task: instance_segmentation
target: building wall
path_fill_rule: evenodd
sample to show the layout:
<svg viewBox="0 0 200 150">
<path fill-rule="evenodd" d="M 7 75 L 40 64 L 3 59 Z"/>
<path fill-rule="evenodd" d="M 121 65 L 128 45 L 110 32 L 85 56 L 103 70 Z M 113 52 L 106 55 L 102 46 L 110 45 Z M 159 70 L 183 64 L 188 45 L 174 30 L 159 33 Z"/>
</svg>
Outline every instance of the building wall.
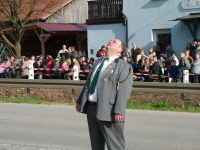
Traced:
<svg viewBox="0 0 200 150">
<path fill-rule="evenodd" d="M 105 24 L 103 25 L 89 25 L 88 28 L 88 57 L 94 57 L 96 60 L 96 52 L 100 49 L 102 45 L 106 45 L 105 46 L 108 44 L 109 40 L 115 39 L 119 39 L 124 42 L 125 42 L 125 26 L 121 24 Z M 90 52 L 93 51 L 93 54 Z"/>
<path fill-rule="evenodd" d="M 199 12 L 200 9 L 193 9 L 187 10 L 182 8 L 181 4 L 183 0 L 124 0 L 123 7 L 123 12 L 127 15 L 129 23 L 129 47 L 131 47 L 131 42 L 136 42 L 138 47 L 142 48 L 145 52 L 147 55 L 148 48 L 154 46 L 156 43 L 155 39 L 153 39 L 153 29 L 171 29 L 172 46 L 174 51 L 179 55 L 179 53 L 184 51 L 186 46 L 187 42 L 193 43 L 193 38 L 186 26 L 182 25 L 183 24 L 179 21 L 169 21 L 181 17 L 189 15 L 189 13 L 192 13 Z M 198 38 L 200 38 L 200 30 L 199 30 L 197 39 Z"/>
<path fill-rule="evenodd" d="M 46 22 L 51 23 L 85 23 L 87 18 L 88 18 L 88 5 L 87 0 L 75 0 L 73 1 L 50 17 L 48 19 Z"/>
</svg>

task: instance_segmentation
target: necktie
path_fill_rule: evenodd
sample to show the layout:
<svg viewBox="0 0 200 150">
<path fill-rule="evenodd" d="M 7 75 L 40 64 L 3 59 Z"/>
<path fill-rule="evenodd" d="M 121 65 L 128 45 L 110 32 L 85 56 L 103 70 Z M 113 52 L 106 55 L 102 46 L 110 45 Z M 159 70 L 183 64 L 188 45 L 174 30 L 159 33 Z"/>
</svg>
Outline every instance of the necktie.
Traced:
<svg viewBox="0 0 200 150">
<path fill-rule="evenodd" d="M 89 92 L 91 96 L 94 92 L 95 92 L 95 90 L 99 76 L 99 72 L 100 73 L 105 61 L 109 59 L 110 58 L 104 58 L 102 62 L 98 68 L 93 78 L 90 88 Z"/>
</svg>

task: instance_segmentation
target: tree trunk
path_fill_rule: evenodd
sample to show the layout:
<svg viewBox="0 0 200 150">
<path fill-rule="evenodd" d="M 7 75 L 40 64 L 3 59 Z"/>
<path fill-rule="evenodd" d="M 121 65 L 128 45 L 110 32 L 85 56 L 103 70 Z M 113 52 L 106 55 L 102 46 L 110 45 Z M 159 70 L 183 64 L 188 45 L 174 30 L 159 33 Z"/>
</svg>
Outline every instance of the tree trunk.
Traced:
<svg viewBox="0 0 200 150">
<path fill-rule="evenodd" d="M 16 40 L 18 41 L 15 41 L 15 52 L 17 57 L 20 57 L 21 55 L 21 47 L 20 40 Z"/>
</svg>

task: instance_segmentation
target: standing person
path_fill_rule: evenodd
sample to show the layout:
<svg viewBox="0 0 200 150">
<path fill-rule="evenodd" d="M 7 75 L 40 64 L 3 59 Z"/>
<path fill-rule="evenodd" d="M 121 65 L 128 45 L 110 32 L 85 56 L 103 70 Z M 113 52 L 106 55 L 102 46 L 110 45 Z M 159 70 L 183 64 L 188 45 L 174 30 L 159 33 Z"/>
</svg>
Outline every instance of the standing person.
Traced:
<svg viewBox="0 0 200 150">
<path fill-rule="evenodd" d="M 77 59 L 78 59 L 78 53 L 75 49 L 75 46 L 71 46 L 71 54 L 70 52 L 71 57 L 73 57 Z"/>
<path fill-rule="evenodd" d="M 171 57 L 173 53 L 174 54 L 176 53 L 172 50 L 172 46 L 171 45 L 167 45 L 166 49 L 164 53 L 166 56 L 167 57 Z"/>
<path fill-rule="evenodd" d="M 83 50 L 79 50 L 78 53 L 78 58 L 80 58 L 82 56 L 86 57 L 85 51 Z"/>
<path fill-rule="evenodd" d="M 193 57 L 193 61 L 195 59 L 196 53 L 199 53 L 200 55 L 200 45 L 196 45 L 196 49 L 192 51 L 191 56 Z"/>
<path fill-rule="evenodd" d="M 133 61 L 137 64 L 138 63 L 137 60 L 137 55 L 139 55 L 139 51 L 140 49 L 141 48 L 137 47 L 136 43 L 132 43 L 132 50 L 131 48 L 132 57 Z"/>
<path fill-rule="evenodd" d="M 187 58 L 185 57 L 185 53 L 180 53 L 180 57 L 179 66 L 180 67 L 179 72 L 179 80 L 178 78 L 179 82 L 181 82 L 183 75 L 183 70 L 189 70 L 191 67 L 191 65 Z"/>
<path fill-rule="evenodd" d="M 26 57 L 25 56 L 24 61 L 22 68 L 22 78 L 24 79 L 28 79 L 29 69 L 28 70 L 29 66 L 30 64 L 31 66 L 31 62 L 30 62 L 28 57 Z"/>
<path fill-rule="evenodd" d="M 98 59 L 102 59 L 106 56 L 106 52 L 104 44 L 103 46 L 102 44 L 101 49 L 98 50 L 96 54 L 96 57 L 100 58 Z"/>
<path fill-rule="evenodd" d="M 190 49 L 186 49 L 185 51 L 185 55 L 190 63 L 190 65 L 193 61 L 193 59 L 190 55 Z"/>
<path fill-rule="evenodd" d="M 105 150 L 105 142 L 109 150 L 125 150 L 124 129 L 125 113 L 127 101 L 128 101 L 132 90 L 133 79 L 132 76 L 132 67 L 121 59 L 119 59 L 124 48 L 124 44 L 118 39 L 114 39 L 109 42 L 106 48 L 107 53 L 107 57 L 102 60 L 100 59 L 96 61 L 91 70 L 87 78 L 86 83 L 77 101 L 76 110 L 79 112 L 86 113 L 87 115 L 88 124 L 90 136 L 92 150 Z"/>
<path fill-rule="evenodd" d="M 196 49 L 197 47 L 197 41 L 199 40 L 195 39 L 193 41 L 192 47 L 192 51 Z"/>
<path fill-rule="evenodd" d="M 69 52 L 66 48 L 66 45 L 63 45 L 62 48 L 58 53 L 57 57 L 59 57 L 59 58 L 63 56 L 64 55 L 67 59 L 68 55 L 68 51 Z"/>
<path fill-rule="evenodd" d="M 129 48 L 127 47 L 126 46 L 124 53 L 123 51 L 123 56 L 121 57 L 128 57 L 126 58 L 130 57 L 131 57 L 131 56 L 129 52 Z"/>
<path fill-rule="evenodd" d="M 196 56 L 196 58 L 191 65 L 192 65 L 191 69 L 191 73 L 197 74 L 199 75 L 193 75 L 193 79 L 194 83 L 199 83 L 199 79 L 200 69 L 200 54 L 197 53 L 195 56 Z"/>
<path fill-rule="evenodd" d="M 187 43 L 186 48 L 187 49 L 191 50 L 190 51 L 190 53 L 193 49 L 192 44 L 191 43 Z"/>
<path fill-rule="evenodd" d="M 148 50 L 149 54 L 150 59 L 151 58 L 155 56 L 157 56 L 152 47 L 151 46 Z"/>
<path fill-rule="evenodd" d="M 156 54 L 157 57 L 160 56 L 160 49 L 159 51 L 158 46 L 153 46 L 153 50 Z"/>
</svg>

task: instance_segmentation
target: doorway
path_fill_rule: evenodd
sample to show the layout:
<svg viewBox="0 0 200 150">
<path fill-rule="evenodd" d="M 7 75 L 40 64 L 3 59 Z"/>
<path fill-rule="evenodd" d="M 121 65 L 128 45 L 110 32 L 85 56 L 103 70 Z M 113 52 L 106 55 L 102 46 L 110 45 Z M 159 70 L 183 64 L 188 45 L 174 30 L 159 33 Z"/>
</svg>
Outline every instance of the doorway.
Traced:
<svg viewBox="0 0 200 150">
<path fill-rule="evenodd" d="M 165 51 L 165 47 L 170 44 L 171 46 L 171 29 L 153 29 L 153 38 L 154 44 L 158 46 L 161 54 L 162 53 Z"/>
</svg>

